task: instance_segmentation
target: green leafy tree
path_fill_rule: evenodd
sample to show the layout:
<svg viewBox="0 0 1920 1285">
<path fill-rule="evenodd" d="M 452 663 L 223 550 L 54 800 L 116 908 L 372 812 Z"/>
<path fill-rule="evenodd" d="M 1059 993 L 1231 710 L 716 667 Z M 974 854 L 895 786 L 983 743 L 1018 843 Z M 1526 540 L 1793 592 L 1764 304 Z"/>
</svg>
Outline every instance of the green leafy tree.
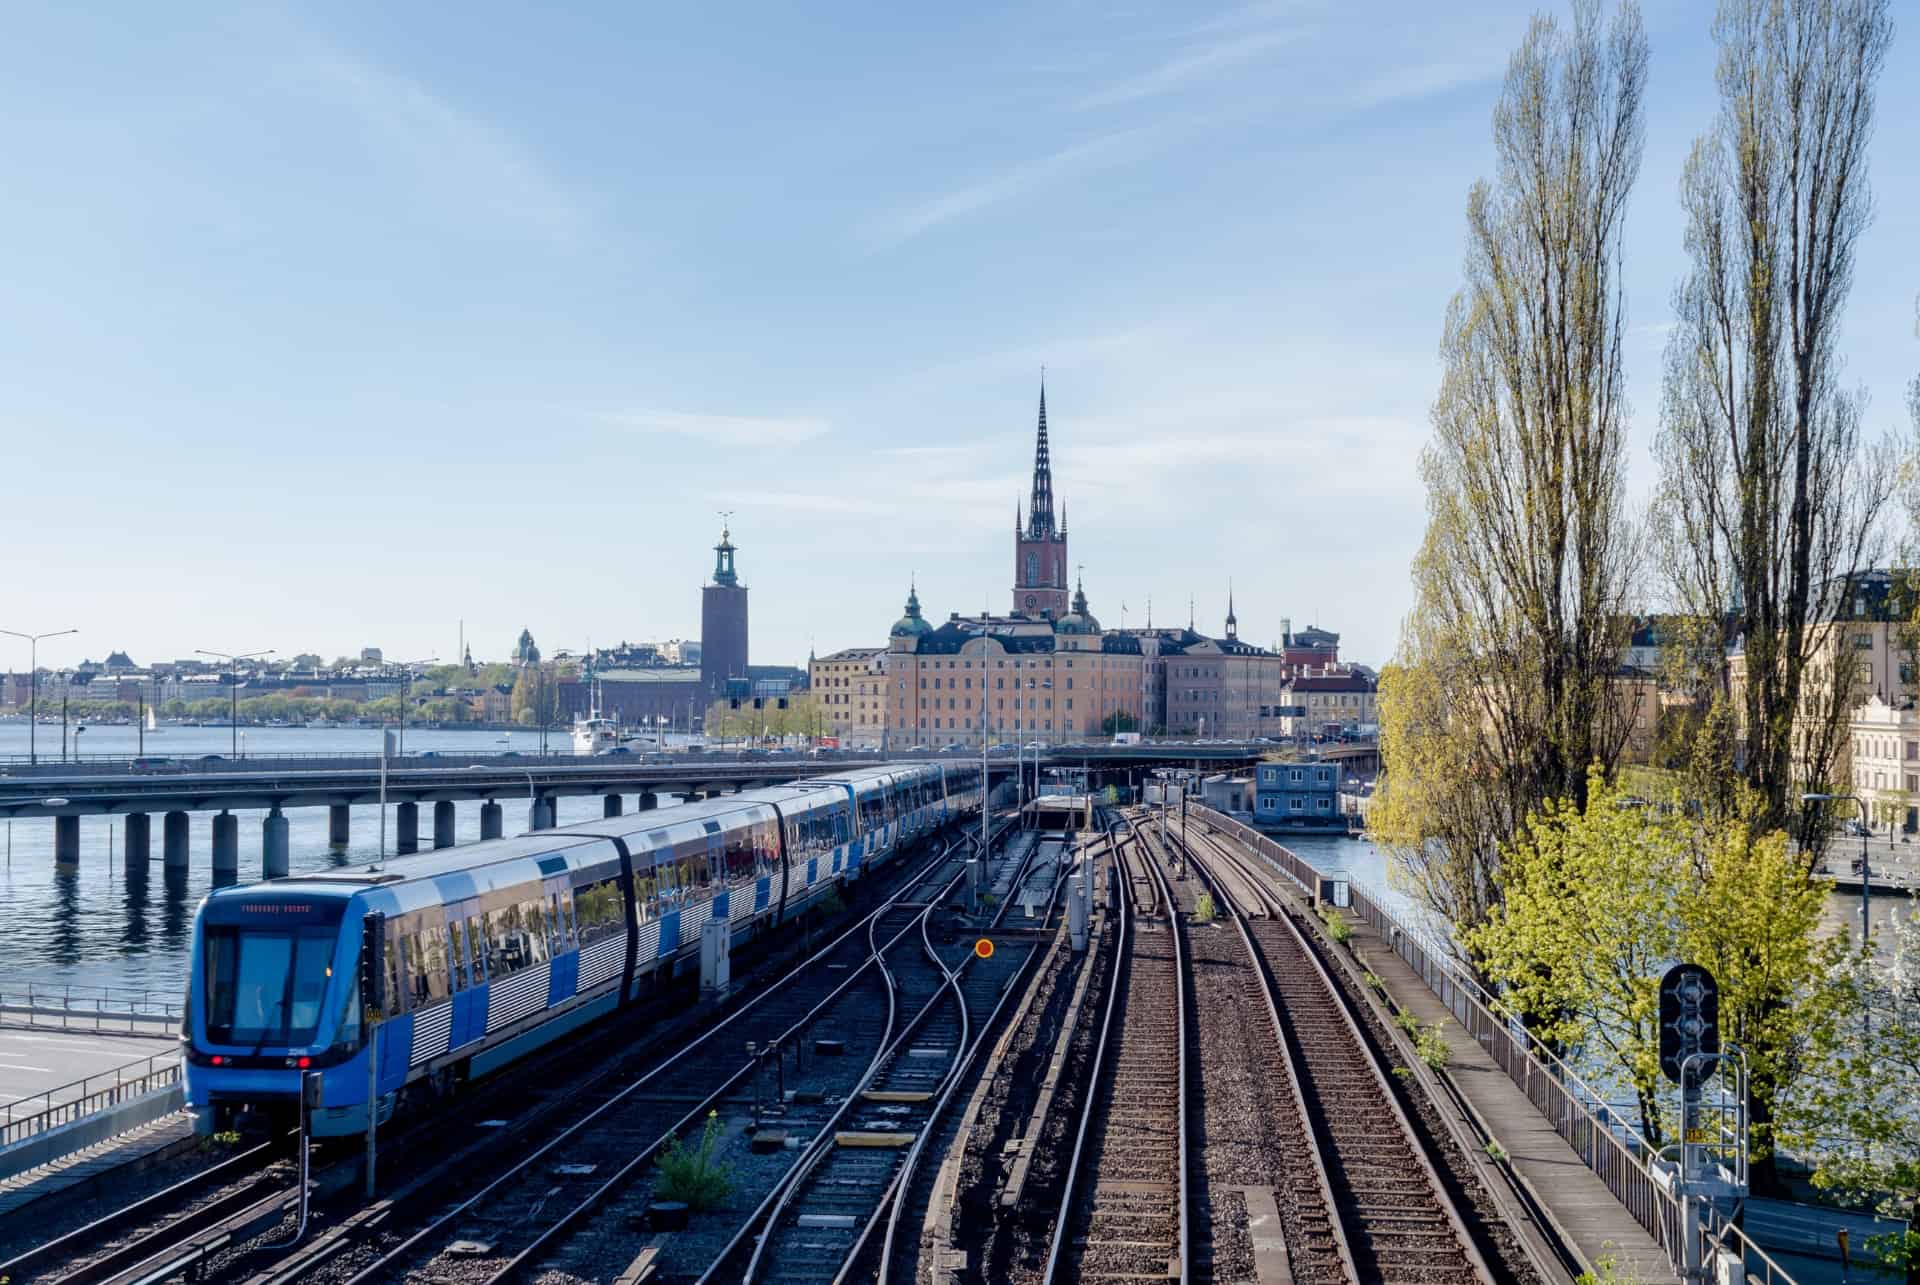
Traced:
<svg viewBox="0 0 1920 1285">
<path fill-rule="evenodd" d="M 1549 1045 L 1598 1053 L 1634 1085 L 1644 1134 L 1657 1145 L 1671 1133 L 1665 1086 L 1657 1065 L 1657 988 L 1659 976 L 1678 959 L 1701 963 L 1720 983 L 1722 1038 L 1741 1047 L 1750 1061 L 1754 1155 L 1771 1155 L 1784 1119 L 1796 1120 L 1811 1107 L 1811 1070 L 1834 1057 L 1851 998 L 1841 978 L 1850 943 L 1819 932 L 1824 889 L 1805 880 L 1798 860 L 1779 831 L 1756 836 L 1750 815 L 1695 814 L 1675 796 L 1650 805 L 1632 803 L 1595 773 L 1584 809 L 1564 800 L 1547 803 L 1504 854 L 1501 903 L 1486 923 L 1469 931 L 1470 944 L 1501 988 L 1503 999 Z"/>
<path fill-rule="evenodd" d="M 1117 733 L 1138 731 L 1138 720 L 1128 711 L 1117 711 L 1103 718 L 1100 726 L 1103 733 L 1110 736 Z"/>
<path fill-rule="evenodd" d="M 1854 1203 L 1872 1203 L 1889 1218 L 1906 1219 L 1920 1212 L 1920 1094 L 1920 907 L 1896 911 L 1887 930 L 1892 939 L 1886 961 L 1861 955 L 1849 960 L 1844 974 L 1858 1012 L 1872 1016 L 1849 1031 L 1850 1052 L 1822 1084 L 1806 1116 L 1830 1136 L 1837 1126 L 1850 1143 L 1822 1154 L 1814 1176 L 1815 1184 Z M 1889 1266 L 1906 1269 L 1920 1264 L 1920 1232 L 1910 1231 L 1872 1245 Z"/>
</svg>

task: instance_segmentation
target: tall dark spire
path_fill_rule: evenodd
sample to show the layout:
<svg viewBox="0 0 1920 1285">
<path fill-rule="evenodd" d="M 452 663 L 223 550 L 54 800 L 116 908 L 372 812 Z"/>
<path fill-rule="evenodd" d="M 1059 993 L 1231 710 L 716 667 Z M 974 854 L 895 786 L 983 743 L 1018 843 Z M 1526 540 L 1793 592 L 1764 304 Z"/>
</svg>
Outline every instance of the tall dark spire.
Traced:
<svg viewBox="0 0 1920 1285">
<path fill-rule="evenodd" d="M 1225 622 L 1227 640 L 1237 640 L 1237 620 L 1234 609 L 1232 582 L 1230 577 L 1229 590 L 1229 602 Z"/>
<path fill-rule="evenodd" d="M 1036 448 L 1028 525 L 1028 539 L 1040 539 L 1052 536 L 1054 532 L 1053 500 L 1046 412 L 1044 374 L 1040 391 Z"/>
</svg>

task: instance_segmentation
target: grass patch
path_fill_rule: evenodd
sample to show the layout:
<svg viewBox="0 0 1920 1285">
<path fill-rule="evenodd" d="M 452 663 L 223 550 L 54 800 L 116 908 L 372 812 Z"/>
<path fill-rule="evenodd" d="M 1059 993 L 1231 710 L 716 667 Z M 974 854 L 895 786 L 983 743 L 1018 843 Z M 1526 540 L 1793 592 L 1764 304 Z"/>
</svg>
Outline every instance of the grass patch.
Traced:
<svg viewBox="0 0 1920 1285">
<path fill-rule="evenodd" d="M 1209 892 L 1201 891 L 1196 898 L 1192 917 L 1195 922 L 1203 924 L 1210 923 L 1215 919 L 1217 913 L 1215 904 Z"/>
<path fill-rule="evenodd" d="M 1335 943 L 1344 945 L 1351 939 L 1353 930 L 1351 925 L 1337 907 L 1323 906 L 1320 911 L 1320 915 L 1326 927 L 1329 936 Z"/>
<path fill-rule="evenodd" d="M 689 1149 L 678 1136 L 668 1143 L 658 1162 L 659 1177 L 654 1190 L 655 1199 L 685 1203 L 692 1212 L 704 1211 L 723 1201 L 733 1190 L 731 1168 L 715 1159 L 722 1132 L 718 1114 L 710 1112 L 697 1145 Z"/>
</svg>

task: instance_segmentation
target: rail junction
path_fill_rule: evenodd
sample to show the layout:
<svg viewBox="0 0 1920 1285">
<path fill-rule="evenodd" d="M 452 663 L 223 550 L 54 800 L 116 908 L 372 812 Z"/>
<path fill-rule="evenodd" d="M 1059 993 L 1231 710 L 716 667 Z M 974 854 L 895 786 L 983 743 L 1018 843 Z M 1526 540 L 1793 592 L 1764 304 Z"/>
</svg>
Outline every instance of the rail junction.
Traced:
<svg viewBox="0 0 1920 1285">
<path fill-rule="evenodd" d="M 315 1149 L 308 1223 L 298 1227 L 297 1140 L 274 1136 L 220 1148 L 188 1178 L 138 1187 L 79 1225 L 0 1223 L 0 1279 L 24 1281 L 431 1282 L 1027 1282 L 1185 1280 L 1287 1285 L 1297 1282 L 1569 1282 L 1591 1264 L 1546 1192 L 1493 1165 L 1458 1101 L 1409 1068 L 1415 1051 L 1297 886 L 1232 830 L 1197 811 L 1185 822 L 1082 800 L 1053 812 L 1053 831 L 1022 828 L 1040 812 L 1001 815 L 985 841 L 976 820 L 934 835 L 790 941 L 748 961 L 739 989 L 719 1004 L 673 989 L 485 1082 L 386 1141 L 378 1198 L 364 1198 L 354 1148 Z M 670 1198 L 662 1163 L 706 1149 L 725 1178 L 723 1195 L 701 1208 Z M 1650 1241 L 1635 1265 L 1649 1282 L 1670 1252 Z M 1768 1262 L 1753 1280 L 1789 1281 Z"/>
</svg>

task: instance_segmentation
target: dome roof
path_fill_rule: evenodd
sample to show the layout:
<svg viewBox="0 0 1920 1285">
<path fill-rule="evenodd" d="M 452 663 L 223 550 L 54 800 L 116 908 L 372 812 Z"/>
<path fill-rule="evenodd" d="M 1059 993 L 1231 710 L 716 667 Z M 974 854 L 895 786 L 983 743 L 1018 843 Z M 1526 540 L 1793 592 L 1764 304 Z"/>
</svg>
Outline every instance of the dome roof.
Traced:
<svg viewBox="0 0 1920 1285">
<path fill-rule="evenodd" d="M 1101 627 L 1097 619 L 1091 615 L 1083 587 L 1077 584 L 1071 612 L 1055 621 L 1055 632 L 1063 634 L 1089 634 L 1101 632 Z"/>
<path fill-rule="evenodd" d="M 910 588 L 910 593 L 906 605 L 906 614 L 891 627 L 890 636 L 896 638 L 923 636 L 933 631 L 933 626 L 922 617 L 916 586 Z"/>
</svg>

